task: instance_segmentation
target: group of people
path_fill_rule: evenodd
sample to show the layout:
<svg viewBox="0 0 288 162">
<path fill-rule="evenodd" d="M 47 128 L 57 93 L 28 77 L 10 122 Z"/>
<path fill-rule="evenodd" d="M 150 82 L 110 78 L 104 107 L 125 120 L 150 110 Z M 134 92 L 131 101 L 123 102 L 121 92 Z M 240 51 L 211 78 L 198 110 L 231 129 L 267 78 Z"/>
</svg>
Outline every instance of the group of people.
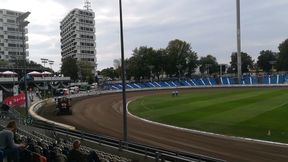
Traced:
<svg viewBox="0 0 288 162">
<path fill-rule="evenodd" d="M 172 97 L 177 96 L 178 96 L 179 93 L 178 90 L 174 90 L 176 91 L 172 91 Z"/>
<path fill-rule="evenodd" d="M 29 142 L 25 143 L 19 143 L 15 137 L 17 128 L 16 123 L 15 121 L 11 121 L 7 124 L 6 128 L 0 131 L 0 154 L 7 159 L 7 162 L 22 162 L 23 160 L 31 162 L 27 156 L 27 154 L 36 152 L 38 152 L 31 148 L 35 146 L 28 147 L 30 146 Z M 42 160 L 38 161 L 41 162 L 100 162 L 100 160 L 95 151 L 91 151 L 88 156 L 80 151 L 81 142 L 79 140 L 75 140 L 73 143 L 72 149 L 70 150 L 66 150 L 66 153 L 60 152 L 59 151 L 59 155 L 62 155 L 61 158 L 54 159 L 52 160 L 48 153 L 40 155 L 42 154 L 35 153 L 35 154 L 40 156 Z"/>
</svg>

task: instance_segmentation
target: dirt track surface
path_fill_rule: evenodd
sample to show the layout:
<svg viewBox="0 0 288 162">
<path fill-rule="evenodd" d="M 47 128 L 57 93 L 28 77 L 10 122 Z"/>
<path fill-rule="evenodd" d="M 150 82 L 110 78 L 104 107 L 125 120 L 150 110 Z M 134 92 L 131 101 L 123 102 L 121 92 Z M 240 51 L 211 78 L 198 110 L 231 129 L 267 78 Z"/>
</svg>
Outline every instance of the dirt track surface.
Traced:
<svg viewBox="0 0 288 162">
<path fill-rule="evenodd" d="M 162 148 L 194 153 L 201 154 L 230 161 L 240 162 L 244 161 L 259 162 L 288 162 L 288 146 L 283 146 L 271 144 L 267 144 L 256 142 L 230 138 L 227 138 L 223 136 L 207 135 L 185 131 L 146 122 L 143 121 L 128 115 L 128 140 Z M 81 98 L 82 99 L 73 99 L 73 116 L 55 116 L 55 110 L 54 105 L 47 105 L 40 110 L 39 114 L 49 119 L 74 126 L 79 129 L 98 134 L 111 136 L 122 139 L 122 122 L 122 95 L 119 93 L 114 93 L 97 96 Z M 137 96 L 149 95 L 159 93 L 171 93 L 171 90 L 159 90 L 155 91 L 129 92 L 127 95 L 128 101 Z M 198 91 L 194 89 L 195 90 L 180 90 L 180 93 L 193 92 Z"/>
</svg>

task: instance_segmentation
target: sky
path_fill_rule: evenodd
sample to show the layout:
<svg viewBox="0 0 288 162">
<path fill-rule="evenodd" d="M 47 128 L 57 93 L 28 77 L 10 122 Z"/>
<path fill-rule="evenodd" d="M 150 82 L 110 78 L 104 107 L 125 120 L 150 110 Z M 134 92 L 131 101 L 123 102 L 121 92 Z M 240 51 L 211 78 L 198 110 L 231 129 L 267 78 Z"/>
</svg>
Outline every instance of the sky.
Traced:
<svg viewBox="0 0 288 162">
<path fill-rule="evenodd" d="M 155 49 L 166 48 L 170 40 L 179 39 L 190 43 L 193 51 L 197 52 L 199 57 L 210 54 L 216 57 L 218 63 L 229 63 L 230 59 L 231 53 L 236 51 L 236 0 L 122 0 L 125 58 L 131 57 L 133 49 L 142 46 L 152 47 Z M 71 9 L 76 8 L 83 8 L 84 4 L 84 0 L 0 0 L 0 8 L 25 12 L 30 11 L 31 13 L 27 20 L 31 22 L 28 27 L 29 45 L 29 59 L 41 64 L 41 58 L 46 58 L 55 62 L 52 67 L 55 71 L 59 70 L 61 65 L 60 34 L 60 22 Z M 256 62 L 261 50 L 270 50 L 278 52 L 278 45 L 288 38 L 288 0 L 241 0 L 241 25 L 242 51 L 248 53 Z M 121 58 L 120 47 L 119 6 L 119 0 L 90 0 L 92 9 L 95 13 L 96 43 L 98 70 L 113 66 L 113 60 Z"/>
</svg>

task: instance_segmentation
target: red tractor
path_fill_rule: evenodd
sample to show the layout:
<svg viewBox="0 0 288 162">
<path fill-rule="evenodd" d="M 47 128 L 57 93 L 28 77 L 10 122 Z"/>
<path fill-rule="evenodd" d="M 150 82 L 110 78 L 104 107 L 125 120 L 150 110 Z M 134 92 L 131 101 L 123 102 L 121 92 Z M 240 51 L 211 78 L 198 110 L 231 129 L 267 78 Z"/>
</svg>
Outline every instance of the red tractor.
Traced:
<svg viewBox="0 0 288 162">
<path fill-rule="evenodd" d="M 56 103 L 57 115 L 72 115 L 72 112 L 70 108 L 71 108 L 71 99 L 66 97 L 60 97 L 55 99 Z"/>
</svg>

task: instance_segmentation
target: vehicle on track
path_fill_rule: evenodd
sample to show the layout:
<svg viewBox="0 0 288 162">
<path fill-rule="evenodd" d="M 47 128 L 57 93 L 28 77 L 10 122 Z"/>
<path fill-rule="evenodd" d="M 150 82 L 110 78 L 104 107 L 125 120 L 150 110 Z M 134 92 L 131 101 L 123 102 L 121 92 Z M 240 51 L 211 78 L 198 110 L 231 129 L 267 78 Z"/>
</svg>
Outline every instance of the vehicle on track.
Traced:
<svg viewBox="0 0 288 162">
<path fill-rule="evenodd" d="M 67 97 L 57 97 L 59 98 L 55 98 L 55 102 L 57 111 L 57 115 L 72 115 L 71 104 L 71 99 Z"/>
</svg>

